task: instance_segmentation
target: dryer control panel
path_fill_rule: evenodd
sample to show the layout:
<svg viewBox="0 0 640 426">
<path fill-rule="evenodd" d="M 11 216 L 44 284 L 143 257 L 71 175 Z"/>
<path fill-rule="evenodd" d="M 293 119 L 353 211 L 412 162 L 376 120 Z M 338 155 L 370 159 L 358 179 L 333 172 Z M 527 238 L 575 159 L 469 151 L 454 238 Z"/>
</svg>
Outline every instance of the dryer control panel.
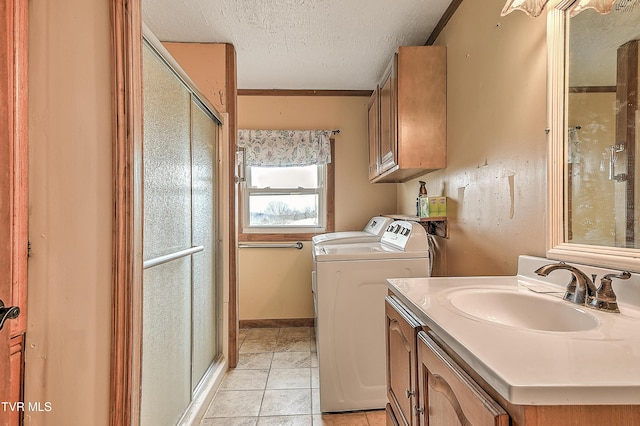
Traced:
<svg viewBox="0 0 640 426">
<path fill-rule="evenodd" d="M 428 244 L 426 231 L 419 223 L 408 221 L 395 221 L 388 226 L 381 239 L 381 243 L 388 244 L 405 251 L 421 251 L 428 250 Z"/>
<path fill-rule="evenodd" d="M 375 235 L 382 235 L 386 230 L 391 223 L 393 223 L 393 219 L 386 217 L 376 216 L 372 217 L 363 230 Z"/>
</svg>

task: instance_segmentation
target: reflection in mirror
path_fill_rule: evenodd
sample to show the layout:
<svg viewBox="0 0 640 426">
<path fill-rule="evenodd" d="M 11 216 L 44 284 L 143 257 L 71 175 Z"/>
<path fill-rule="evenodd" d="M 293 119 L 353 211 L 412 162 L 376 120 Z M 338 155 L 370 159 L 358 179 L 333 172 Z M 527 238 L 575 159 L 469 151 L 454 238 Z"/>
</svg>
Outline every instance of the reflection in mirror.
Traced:
<svg viewBox="0 0 640 426">
<path fill-rule="evenodd" d="M 565 129 L 564 198 L 564 241 L 568 243 L 611 247 L 640 248 L 640 229 L 638 225 L 638 208 L 640 201 L 638 171 L 635 162 L 639 134 L 638 93 L 640 89 L 638 79 L 638 41 L 640 37 L 640 0 L 617 0 L 609 14 L 603 15 L 593 10 L 587 10 L 570 18 L 565 16 L 568 40 L 568 63 L 565 70 L 567 76 Z"/>
</svg>

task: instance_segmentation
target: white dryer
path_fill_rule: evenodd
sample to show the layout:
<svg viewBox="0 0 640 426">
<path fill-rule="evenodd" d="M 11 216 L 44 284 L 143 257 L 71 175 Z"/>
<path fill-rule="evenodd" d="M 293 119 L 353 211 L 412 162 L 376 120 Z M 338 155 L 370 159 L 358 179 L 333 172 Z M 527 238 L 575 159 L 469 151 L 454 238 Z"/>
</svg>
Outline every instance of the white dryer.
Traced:
<svg viewBox="0 0 640 426">
<path fill-rule="evenodd" d="M 384 408 L 387 402 L 385 364 L 385 318 L 384 301 L 388 291 L 386 279 L 396 277 L 428 277 L 430 252 L 426 232 L 419 223 L 404 221 L 396 221 L 389 225 L 380 242 L 316 246 L 313 251 L 314 279 L 312 284 L 315 310 L 316 338 L 319 366 L 320 407 L 322 412 L 333 412 Z"/>
<path fill-rule="evenodd" d="M 392 218 L 380 216 L 376 216 L 371 218 L 362 231 L 344 231 L 321 234 L 312 237 L 312 245 L 314 246 L 332 244 L 346 244 L 368 242 L 378 242 L 387 228 L 394 220 Z"/>
</svg>

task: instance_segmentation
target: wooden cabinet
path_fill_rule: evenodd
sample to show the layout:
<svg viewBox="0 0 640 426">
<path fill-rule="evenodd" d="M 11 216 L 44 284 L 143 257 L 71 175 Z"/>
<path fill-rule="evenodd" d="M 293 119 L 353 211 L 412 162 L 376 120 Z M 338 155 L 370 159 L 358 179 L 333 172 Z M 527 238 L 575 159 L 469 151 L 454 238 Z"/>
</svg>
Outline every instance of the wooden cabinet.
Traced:
<svg viewBox="0 0 640 426">
<path fill-rule="evenodd" d="M 385 174 L 397 165 L 397 145 L 396 132 L 397 118 L 396 114 L 397 100 L 397 54 L 394 54 L 392 60 L 387 67 L 379 85 L 379 103 L 380 115 L 379 132 L 380 130 L 378 153 L 379 175 Z"/>
<path fill-rule="evenodd" d="M 387 296 L 385 301 L 387 354 L 387 393 L 389 400 L 387 407 L 387 424 L 404 426 L 425 425 L 439 425 L 509 426 L 509 414 L 479 386 L 423 331 L 425 325 L 415 316 L 394 296 Z"/>
<path fill-rule="evenodd" d="M 422 331 L 418 333 L 417 347 L 418 357 L 418 408 L 420 425 L 463 425 L 486 426 L 509 426 L 509 414 L 495 401 L 429 337 L 426 332 Z"/>
<path fill-rule="evenodd" d="M 509 417 L 503 408 L 488 395 L 441 349 L 426 335 L 424 324 L 409 311 L 393 296 L 388 296 L 385 300 L 387 364 L 387 393 L 389 400 L 387 408 L 387 424 L 405 426 L 430 425 L 467 425 L 482 426 L 486 425 L 503 426 L 509 425 Z"/>
<path fill-rule="evenodd" d="M 370 157 L 376 156 L 377 173 L 373 175 L 370 167 L 370 182 L 403 182 L 428 172 L 446 167 L 446 48 L 442 46 L 401 46 L 388 65 L 374 94 L 378 100 L 378 113 L 372 112 L 374 106 L 370 102 L 369 119 L 369 129 L 378 128 L 377 134 L 369 133 Z M 378 116 L 378 124 L 371 123 Z"/>
<path fill-rule="evenodd" d="M 395 294 L 386 298 L 387 344 L 387 383 L 389 402 L 387 406 L 387 425 L 412 426 L 453 426 L 462 425 L 485 426 L 506 426 L 511 424 L 521 426 L 563 426 L 570 424 L 585 426 L 615 425 L 640 426 L 640 405 L 516 405 L 507 401 L 420 319 L 421 314 L 408 308 Z"/>
<path fill-rule="evenodd" d="M 394 297 L 387 297 L 385 302 L 386 322 L 387 378 L 387 393 L 389 400 L 387 411 L 387 416 L 395 418 L 396 424 L 407 426 L 417 425 L 417 413 L 415 409 L 418 400 L 417 366 L 417 355 L 416 344 L 417 334 L 423 325 L 413 315 L 406 311 Z"/>
<path fill-rule="evenodd" d="M 369 150 L 369 163 L 368 176 L 370 180 L 378 176 L 380 167 L 379 162 L 380 156 L 379 152 L 380 148 L 379 144 L 380 138 L 380 134 L 379 130 L 380 124 L 380 117 L 379 88 L 376 88 L 371 97 L 368 104 L 368 128 Z"/>
</svg>

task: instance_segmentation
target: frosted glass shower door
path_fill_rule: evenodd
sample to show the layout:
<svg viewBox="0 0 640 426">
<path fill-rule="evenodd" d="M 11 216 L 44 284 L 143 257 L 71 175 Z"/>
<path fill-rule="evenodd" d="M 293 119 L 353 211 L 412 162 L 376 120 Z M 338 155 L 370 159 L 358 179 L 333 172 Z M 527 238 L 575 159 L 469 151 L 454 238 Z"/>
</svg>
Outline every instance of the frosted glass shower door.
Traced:
<svg viewBox="0 0 640 426">
<path fill-rule="evenodd" d="M 217 143 L 218 124 L 194 94 L 154 51 L 145 44 L 143 62 L 144 101 L 143 240 L 143 293 L 140 421 L 142 425 L 162 426 L 176 424 L 190 403 L 203 376 L 219 354 L 217 317 L 216 232 L 215 156 Z"/>
<path fill-rule="evenodd" d="M 215 173 L 215 157 L 218 128 L 198 102 L 193 101 L 191 106 L 192 118 L 192 202 L 193 209 L 192 220 L 192 245 L 198 247 L 203 247 L 203 251 L 192 255 L 193 268 L 192 337 L 192 390 L 195 390 L 200 381 L 215 358 L 220 353 L 217 320 L 218 292 L 214 282 L 217 273 L 215 252 L 216 238 L 213 225 L 217 219 L 216 214 Z"/>
</svg>

